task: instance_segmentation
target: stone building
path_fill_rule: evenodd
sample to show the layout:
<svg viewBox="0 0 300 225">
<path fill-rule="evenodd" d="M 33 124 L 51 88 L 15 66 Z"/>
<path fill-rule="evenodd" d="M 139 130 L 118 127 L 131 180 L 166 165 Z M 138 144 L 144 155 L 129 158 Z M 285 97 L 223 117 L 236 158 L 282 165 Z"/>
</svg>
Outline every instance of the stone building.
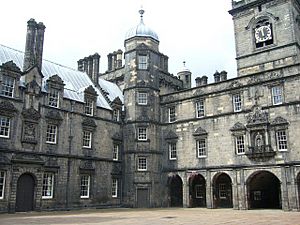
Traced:
<svg viewBox="0 0 300 225">
<path fill-rule="evenodd" d="M 168 72 L 168 57 L 160 52 L 158 35 L 143 23 L 144 10 L 140 10 L 141 20 L 139 24 L 128 31 L 124 43 L 124 51 L 118 50 L 109 54 L 107 72 L 99 74 L 100 55 L 96 54 L 78 60 L 78 71 L 42 59 L 45 26 L 32 20 L 28 21 L 25 53 L 0 45 L 0 83 L 1 87 L 0 106 L 0 210 L 4 212 L 82 208 L 87 207 L 201 207 L 214 208 L 227 207 L 237 209 L 268 208 L 279 208 L 285 210 L 300 210 L 300 180 L 300 88 L 300 51 L 300 2 L 296 0 L 233 0 L 230 12 L 233 18 L 235 34 L 238 76 L 228 80 L 226 71 L 215 72 L 213 83 L 208 83 L 206 76 L 196 78 L 196 87 L 191 87 L 192 72 L 185 67 L 175 76 Z"/>
</svg>

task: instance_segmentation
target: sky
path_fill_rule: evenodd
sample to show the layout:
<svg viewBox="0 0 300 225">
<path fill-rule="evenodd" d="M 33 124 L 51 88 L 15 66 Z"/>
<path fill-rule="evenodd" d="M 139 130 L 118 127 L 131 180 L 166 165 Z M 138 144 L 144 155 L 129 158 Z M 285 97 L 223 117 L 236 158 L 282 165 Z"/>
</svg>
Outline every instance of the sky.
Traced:
<svg viewBox="0 0 300 225">
<path fill-rule="evenodd" d="M 213 82 L 213 75 L 217 69 L 219 71 L 226 70 L 229 78 L 236 77 L 235 49 L 233 23 L 231 16 L 228 12 L 231 8 L 231 0 L 99 0 L 6 0 L 1 3 L 0 24 L 1 33 L 0 38 L 0 44 L 19 50 L 24 51 L 25 47 L 27 22 L 30 18 L 34 18 L 37 22 L 42 22 L 46 25 L 43 57 L 48 60 L 77 69 L 77 60 L 98 52 L 101 56 L 100 63 L 100 73 L 107 71 L 107 54 L 120 49 L 124 50 L 124 38 L 127 31 L 141 21 L 138 12 L 142 5 L 145 11 L 144 18 L 144 23 L 158 34 L 160 42 L 159 51 L 169 57 L 169 72 L 175 75 L 183 68 L 183 61 L 186 61 L 186 67 L 192 72 L 193 80 L 197 77 L 205 75 L 209 77 L 209 82 Z"/>
</svg>

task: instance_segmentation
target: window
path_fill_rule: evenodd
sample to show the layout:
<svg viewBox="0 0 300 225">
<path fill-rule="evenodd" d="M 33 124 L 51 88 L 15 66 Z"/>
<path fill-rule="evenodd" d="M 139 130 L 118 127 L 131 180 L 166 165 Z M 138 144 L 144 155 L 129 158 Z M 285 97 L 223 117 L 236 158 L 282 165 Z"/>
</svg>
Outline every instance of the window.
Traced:
<svg viewBox="0 0 300 225">
<path fill-rule="evenodd" d="M 199 118 L 204 116 L 204 100 L 198 100 L 200 101 L 196 102 L 196 117 Z"/>
<path fill-rule="evenodd" d="M 141 105 L 147 105 L 147 92 L 138 92 L 138 104 Z"/>
<path fill-rule="evenodd" d="M 233 106 L 234 112 L 240 112 L 242 109 L 242 105 L 241 96 L 240 94 L 236 94 L 232 96 L 233 100 Z"/>
<path fill-rule="evenodd" d="M 138 69 L 145 70 L 148 68 L 148 60 L 147 55 L 139 55 L 138 58 Z"/>
<path fill-rule="evenodd" d="M 224 183 L 220 183 L 219 186 L 219 198 L 222 199 L 226 199 L 227 198 L 226 189 L 226 184 Z"/>
<path fill-rule="evenodd" d="M 90 176 L 88 175 L 81 175 L 80 180 L 80 197 L 83 198 L 89 198 L 90 186 Z"/>
<path fill-rule="evenodd" d="M 138 140 L 142 140 L 143 141 L 147 140 L 147 128 L 138 128 Z"/>
<path fill-rule="evenodd" d="M 4 171 L 0 171 L 0 199 L 3 199 L 4 197 L 5 182 L 5 173 Z"/>
<path fill-rule="evenodd" d="M 0 137 L 10 138 L 9 137 L 10 129 L 10 119 L 8 117 L 0 116 Z"/>
<path fill-rule="evenodd" d="M 116 161 L 118 160 L 119 150 L 119 145 L 118 144 L 114 144 L 113 149 L 113 160 L 117 160 Z"/>
<path fill-rule="evenodd" d="M 277 144 L 279 152 L 280 151 L 286 151 L 287 149 L 287 138 L 286 131 L 284 130 L 280 130 L 276 132 Z"/>
<path fill-rule="evenodd" d="M 203 185 L 199 184 L 197 185 L 195 185 L 195 194 L 196 198 L 204 198 L 203 187 Z"/>
<path fill-rule="evenodd" d="M 245 147 L 244 136 L 242 135 L 240 136 L 236 136 L 236 153 L 239 154 L 244 154 L 245 152 Z"/>
<path fill-rule="evenodd" d="M 92 132 L 88 131 L 83 131 L 83 147 L 86 148 L 91 148 L 92 136 Z"/>
<path fill-rule="evenodd" d="M 261 191 L 254 191 L 253 193 L 253 197 L 255 201 L 261 201 L 262 200 Z"/>
<path fill-rule="evenodd" d="M 2 84 L 1 93 L 3 96 L 12 97 L 13 97 L 14 92 L 15 80 L 14 78 L 4 75 L 2 77 Z"/>
<path fill-rule="evenodd" d="M 206 139 L 201 139 L 197 140 L 197 154 L 198 158 L 202 158 L 206 157 L 206 147 L 207 149 L 206 143 Z"/>
<path fill-rule="evenodd" d="M 117 198 L 118 196 L 118 179 L 112 179 L 112 196 L 113 198 Z"/>
<path fill-rule="evenodd" d="M 84 107 L 84 111 L 86 115 L 90 115 L 91 116 L 93 115 L 93 111 L 94 103 L 91 99 L 86 99 L 85 105 Z"/>
<path fill-rule="evenodd" d="M 169 143 L 169 159 L 172 160 L 176 160 L 177 158 L 177 154 L 176 143 Z"/>
<path fill-rule="evenodd" d="M 175 106 L 173 106 L 169 108 L 169 121 L 170 123 L 176 121 L 176 116 L 175 112 L 176 112 Z"/>
<path fill-rule="evenodd" d="M 272 87 L 272 101 L 273 105 L 275 105 L 282 104 L 283 102 L 283 92 L 282 87 L 281 85 L 277 85 L 277 86 Z"/>
<path fill-rule="evenodd" d="M 55 144 L 56 144 L 57 140 L 57 126 L 55 125 L 49 124 L 47 125 L 46 138 L 46 143 Z"/>
<path fill-rule="evenodd" d="M 147 171 L 147 158 L 145 157 L 139 157 L 138 160 L 138 171 Z"/>
<path fill-rule="evenodd" d="M 55 89 L 50 89 L 50 91 L 48 95 L 48 105 L 54 107 L 58 108 L 59 106 L 59 91 Z"/>
<path fill-rule="evenodd" d="M 116 121 L 120 121 L 120 110 L 118 109 L 114 109 L 113 112 L 113 120 Z"/>
<path fill-rule="evenodd" d="M 54 180 L 54 174 L 52 173 L 45 173 L 43 179 L 42 196 L 43 199 L 49 199 L 53 198 L 53 194 Z"/>
</svg>

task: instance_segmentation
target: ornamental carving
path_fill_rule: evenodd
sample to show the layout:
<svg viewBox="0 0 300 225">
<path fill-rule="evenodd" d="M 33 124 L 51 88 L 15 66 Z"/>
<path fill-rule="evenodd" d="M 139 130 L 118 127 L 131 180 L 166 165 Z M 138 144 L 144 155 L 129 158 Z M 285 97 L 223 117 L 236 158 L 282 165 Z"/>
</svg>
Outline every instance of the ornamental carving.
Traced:
<svg viewBox="0 0 300 225">
<path fill-rule="evenodd" d="M 25 119 L 32 120 L 38 122 L 38 121 L 41 117 L 40 113 L 32 107 L 31 108 L 25 109 L 22 111 L 22 115 Z"/>
<path fill-rule="evenodd" d="M 47 82 L 52 82 L 57 84 L 64 85 L 64 83 L 60 76 L 59 77 L 56 73 L 56 75 L 54 75 L 48 78 Z"/>
<path fill-rule="evenodd" d="M 10 161 L 7 156 L 1 153 L 0 154 L 0 165 L 9 164 L 10 164 Z"/>
<path fill-rule="evenodd" d="M 29 122 L 24 122 L 23 129 L 22 142 L 24 142 L 34 144 L 38 143 L 37 142 L 37 123 Z"/>
<path fill-rule="evenodd" d="M 14 105 L 12 105 L 14 104 L 8 101 L 2 101 L 0 104 L 0 114 L 3 115 L 12 116 L 12 114 L 16 113 L 18 111 Z"/>
<path fill-rule="evenodd" d="M 92 161 L 88 160 L 90 161 L 81 161 L 80 165 L 80 169 L 87 170 L 95 170 L 95 167 Z"/>
<path fill-rule="evenodd" d="M 94 96 L 98 96 L 98 95 L 96 91 L 92 85 L 88 86 L 84 91 L 85 94 L 88 94 Z"/>
<path fill-rule="evenodd" d="M 11 61 L 6 62 L 1 65 L 2 68 L 5 69 L 16 72 L 20 73 L 21 71 L 19 67 L 11 60 Z"/>
<path fill-rule="evenodd" d="M 200 127 L 198 128 L 197 128 L 193 134 L 194 136 L 207 135 L 207 131 L 201 127 Z"/>
<path fill-rule="evenodd" d="M 120 132 L 116 132 L 118 133 L 115 133 L 112 137 L 113 140 L 122 141 L 122 136 Z"/>
<path fill-rule="evenodd" d="M 241 87 L 243 85 L 241 83 L 237 81 L 235 81 L 231 82 L 231 84 L 229 86 L 230 89 L 235 88 Z"/>
<path fill-rule="evenodd" d="M 16 154 L 12 157 L 12 161 L 15 162 L 20 163 L 24 163 L 37 164 L 44 165 L 45 163 L 45 162 L 39 155 L 33 154 L 29 154 L 24 153 L 20 154 Z"/>
<path fill-rule="evenodd" d="M 264 111 L 259 107 L 255 107 L 253 112 L 251 113 L 247 116 L 247 120 L 248 124 L 246 125 L 251 125 L 264 124 L 268 123 L 268 113 Z"/>
<path fill-rule="evenodd" d="M 48 119 L 54 120 L 58 121 L 58 122 L 63 120 L 63 119 L 59 112 L 55 110 L 52 110 L 48 112 L 45 117 Z"/>
<path fill-rule="evenodd" d="M 169 130 L 167 134 L 165 135 L 165 139 L 168 140 L 174 139 L 178 139 L 178 137 L 175 132 L 174 132 L 170 130 Z"/>
<path fill-rule="evenodd" d="M 256 76 L 252 76 L 248 81 L 247 83 L 249 84 L 253 84 L 262 82 L 262 79 L 260 77 Z"/>
<path fill-rule="evenodd" d="M 232 131 L 239 131 L 246 130 L 246 128 L 242 123 L 238 122 L 234 124 L 234 126 L 229 130 Z"/>
<path fill-rule="evenodd" d="M 273 126 L 280 125 L 287 125 L 288 123 L 288 121 L 282 117 L 280 116 L 276 117 L 271 123 L 271 125 L 275 125 Z"/>
<path fill-rule="evenodd" d="M 98 126 L 96 125 L 95 121 L 91 118 L 84 118 L 82 124 L 83 126 L 92 127 L 94 128 Z"/>
<path fill-rule="evenodd" d="M 120 98 L 118 97 L 116 97 L 112 102 L 112 104 L 121 106 L 123 104 Z"/>
</svg>

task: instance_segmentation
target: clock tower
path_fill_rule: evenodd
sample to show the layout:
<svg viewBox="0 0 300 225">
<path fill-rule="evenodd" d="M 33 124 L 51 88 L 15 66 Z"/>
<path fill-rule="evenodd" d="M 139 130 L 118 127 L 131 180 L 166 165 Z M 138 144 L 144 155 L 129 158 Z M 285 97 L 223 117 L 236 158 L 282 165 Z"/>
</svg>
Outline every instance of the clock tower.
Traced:
<svg viewBox="0 0 300 225">
<path fill-rule="evenodd" d="M 244 76 L 252 74 L 258 74 L 264 72 L 277 70 L 286 67 L 297 65 L 300 61 L 298 56 L 300 48 L 300 0 L 232 0 L 233 9 L 228 12 L 233 16 L 235 35 L 238 76 Z"/>
</svg>

